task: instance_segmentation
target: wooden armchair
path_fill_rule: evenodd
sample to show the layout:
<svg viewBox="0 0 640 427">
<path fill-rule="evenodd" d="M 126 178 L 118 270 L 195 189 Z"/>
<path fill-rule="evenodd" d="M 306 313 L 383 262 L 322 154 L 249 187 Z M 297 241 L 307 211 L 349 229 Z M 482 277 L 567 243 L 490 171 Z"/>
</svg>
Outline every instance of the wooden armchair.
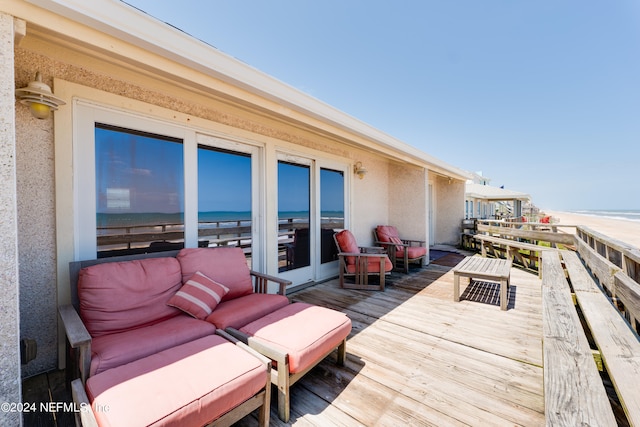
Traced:
<svg viewBox="0 0 640 427">
<path fill-rule="evenodd" d="M 427 248 L 424 241 L 401 239 L 395 226 L 378 225 L 374 231 L 374 236 L 375 244 L 385 248 L 394 268 L 397 269 L 399 264 L 402 264 L 404 273 L 408 273 L 408 266 L 410 262 L 422 263 L 427 254 Z"/>
<path fill-rule="evenodd" d="M 334 234 L 334 238 L 338 251 L 339 263 L 340 287 L 347 289 L 379 290 L 384 291 L 385 287 L 385 276 L 393 269 L 393 265 L 382 247 L 359 247 L 353 234 L 348 230 L 344 230 Z M 370 285 L 368 282 L 369 275 L 374 275 L 379 277 L 379 285 Z M 344 278 L 347 277 L 354 277 L 356 284 L 346 284 Z"/>
</svg>

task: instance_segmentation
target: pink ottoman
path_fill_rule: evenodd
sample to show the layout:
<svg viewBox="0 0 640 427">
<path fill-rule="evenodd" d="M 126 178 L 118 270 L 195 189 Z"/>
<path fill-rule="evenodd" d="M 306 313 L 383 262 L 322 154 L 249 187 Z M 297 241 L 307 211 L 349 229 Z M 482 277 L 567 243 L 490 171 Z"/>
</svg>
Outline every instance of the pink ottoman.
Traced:
<svg viewBox="0 0 640 427">
<path fill-rule="evenodd" d="M 223 416 L 236 420 L 261 405 L 268 424 L 269 392 L 266 388 L 269 374 L 268 365 L 241 348 L 217 335 L 211 335 L 102 372 L 89 378 L 86 384 L 86 393 L 99 426 L 148 426 L 152 425 L 201 426 Z M 236 408 L 243 413 L 232 413 Z"/>
<path fill-rule="evenodd" d="M 244 326 L 238 331 L 229 329 L 229 332 L 237 336 L 259 352 L 273 360 L 277 372 L 272 372 L 272 382 L 278 386 L 278 406 L 279 416 L 282 421 L 288 422 L 290 409 L 289 387 L 338 347 L 337 358 L 338 364 L 343 365 L 346 352 L 346 339 L 352 329 L 351 320 L 343 313 L 330 309 L 303 303 L 292 303 Z"/>
</svg>

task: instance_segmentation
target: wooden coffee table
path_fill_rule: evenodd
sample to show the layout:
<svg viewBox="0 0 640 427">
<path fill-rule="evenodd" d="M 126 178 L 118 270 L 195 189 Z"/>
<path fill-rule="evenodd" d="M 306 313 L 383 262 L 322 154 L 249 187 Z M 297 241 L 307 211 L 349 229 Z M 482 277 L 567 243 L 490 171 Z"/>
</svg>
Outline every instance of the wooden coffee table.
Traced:
<svg viewBox="0 0 640 427">
<path fill-rule="evenodd" d="M 463 260 L 453 269 L 454 275 L 454 287 L 453 298 L 457 303 L 460 299 L 460 277 L 468 277 L 470 280 L 474 278 L 500 283 L 500 304 L 501 310 L 507 310 L 508 298 L 508 289 L 510 278 L 510 272 L 512 264 L 512 260 L 487 258 L 476 256 L 467 257 Z"/>
</svg>

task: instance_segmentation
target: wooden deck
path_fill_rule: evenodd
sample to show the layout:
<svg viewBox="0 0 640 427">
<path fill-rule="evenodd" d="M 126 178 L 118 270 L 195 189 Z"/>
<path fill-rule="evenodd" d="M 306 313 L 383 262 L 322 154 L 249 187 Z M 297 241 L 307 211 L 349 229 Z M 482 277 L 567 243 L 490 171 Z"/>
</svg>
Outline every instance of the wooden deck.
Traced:
<svg viewBox="0 0 640 427">
<path fill-rule="evenodd" d="M 498 285 L 486 283 L 475 283 L 464 291 L 460 302 L 453 302 L 453 275 L 451 268 L 462 258 L 457 254 L 438 259 L 425 269 L 413 269 L 409 276 L 393 273 L 385 292 L 341 290 L 334 280 L 291 295 L 292 299 L 330 307 L 347 313 L 353 321 L 353 329 L 347 344 L 347 360 L 344 368 L 338 368 L 330 357 L 293 386 L 291 425 L 355 425 L 378 426 L 417 425 L 449 426 L 510 425 L 540 426 L 545 424 L 543 390 L 542 345 L 541 282 L 535 275 L 518 269 L 512 269 L 508 311 L 500 311 Z M 272 408 L 271 425 L 283 426 Z M 257 425 L 254 419 L 244 419 L 240 425 Z"/>
<path fill-rule="evenodd" d="M 409 275 L 392 273 L 385 292 L 346 290 L 339 289 L 337 279 L 291 294 L 292 300 L 309 302 L 343 311 L 352 319 L 353 329 L 347 344 L 347 360 L 344 367 L 336 366 L 332 357 L 325 360 L 292 387 L 291 416 L 290 425 L 303 426 L 351 425 L 378 426 L 417 425 L 433 426 L 466 425 L 507 425 L 540 426 L 545 424 L 543 391 L 541 282 L 536 275 L 514 268 L 511 274 L 508 311 L 500 311 L 499 292 L 497 284 L 476 281 L 463 290 L 460 302 L 453 302 L 453 266 L 462 259 L 462 255 L 454 254 L 438 259 L 425 268 L 412 268 Z M 285 425 L 278 419 L 276 404 L 272 401 L 271 426 Z M 250 416 L 239 422 L 239 426 L 257 426 L 257 418 Z"/>
</svg>

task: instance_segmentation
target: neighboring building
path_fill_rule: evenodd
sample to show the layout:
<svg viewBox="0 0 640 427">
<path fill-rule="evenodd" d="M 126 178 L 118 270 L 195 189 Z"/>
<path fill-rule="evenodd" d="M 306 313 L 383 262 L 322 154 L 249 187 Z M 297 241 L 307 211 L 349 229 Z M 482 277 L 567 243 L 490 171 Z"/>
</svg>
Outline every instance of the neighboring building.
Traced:
<svg viewBox="0 0 640 427">
<path fill-rule="evenodd" d="M 0 4 L 0 65 L 3 78 L 0 88 L 0 152 L 1 246 L 0 269 L 4 296 L 1 309 L 0 394 L 5 402 L 20 402 L 20 379 L 55 368 L 62 360 L 63 339 L 59 338 L 57 306 L 69 302 L 69 261 L 95 258 L 101 249 L 113 249 L 104 220 L 107 215 L 152 213 L 171 216 L 174 225 L 162 225 L 162 234 L 188 247 L 211 244 L 206 230 L 199 226 L 204 212 L 240 210 L 249 217 L 237 227 L 249 227 L 243 240 L 253 269 L 290 278 L 296 285 L 337 276 L 337 261 L 321 259 L 326 211 L 332 211 L 337 219 L 331 227 L 351 229 L 361 245 L 372 244 L 372 229 L 379 224 L 396 224 L 402 235 L 436 244 L 457 244 L 468 173 L 422 152 L 303 93 L 122 2 L 111 0 L 3 0 Z M 306 212 L 309 246 L 308 260 L 302 268 L 281 268 L 283 211 Z M 27 86 L 38 72 L 65 104 L 43 121 L 34 117 L 29 108 L 16 101 L 15 90 Z M 20 366 L 19 339 L 35 339 L 38 357 Z M 235 208 L 230 197 L 216 203 L 211 196 L 229 188 L 244 201 Z M 11 425 L 16 414 L 1 414 L 0 425 Z M 286 206 L 291 194 L 302 204 Z M 325 199 L 324 188 L 336 190 Z M 363 167 L 369 172 L 360 178 Z"/>
<path fill-rule="evenodd" d="M 510 217 L 519 217 L 523 215 L 523 203 L 529 203 L 531 198 L 529 194 L 519 192 L 489 185 L 490 179 L 482 175 L 482 172 L 472 173 L 473 178 L 466 183 L 465 188 L 465 219 L 473 218 L 484 219 L 498 219 Z"/>
</svg>

